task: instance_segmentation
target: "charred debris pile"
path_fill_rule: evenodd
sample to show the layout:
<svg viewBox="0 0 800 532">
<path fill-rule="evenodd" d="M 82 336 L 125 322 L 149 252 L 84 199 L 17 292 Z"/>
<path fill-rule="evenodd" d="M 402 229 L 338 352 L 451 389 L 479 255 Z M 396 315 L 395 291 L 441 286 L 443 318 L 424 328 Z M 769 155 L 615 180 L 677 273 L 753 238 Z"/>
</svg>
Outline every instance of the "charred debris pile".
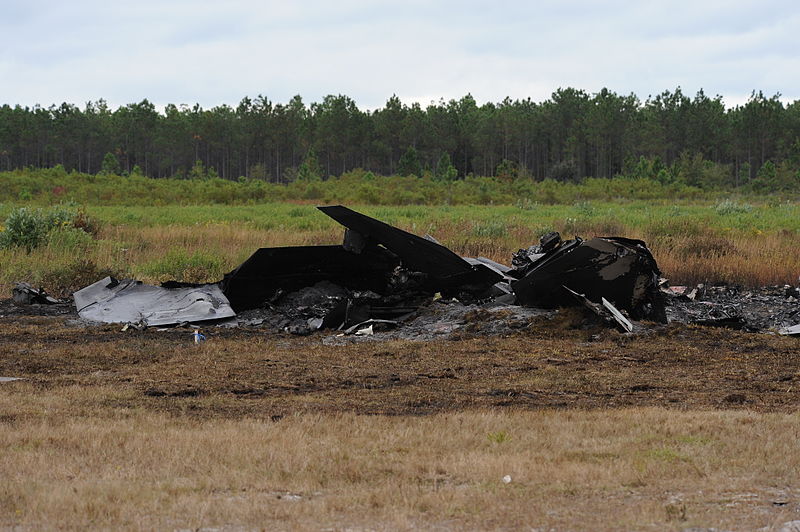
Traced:
<svg viewBox="0 0 800 532">
<path fill-rule="evenodd" d="M 483 312 L 502 312 L 520 319 L 505 321 L 524 326 L 528 317 L 552 313 L 558 307 L 581 305 L 590 315 L 630 333 L 636 321 L 666 323 L 669 319 L 708 320 L 710 325 L 738 325 L 727 310 L 718 317 L 716 305 L 693 305 L 701 299 L 667 287 L 661 279 L 657 263 L 643 241 L 618 237 L 563 240 L 557 232 L 544 235 L 538 244 L 514 253 L 510 267 L 482 257 L 461 257 L 429 236 L 420 237 L 342 206 L 317 207 L 345 227 L 342 245 L 261 248 L 217 283 L 200 285 L 170 282 L 158 287 L 131 280 L 103 279 L 73 294 L 79 316 L 89 321 L 130 323 L 142 327 L 195 323 L 271 327 L 297 334 L 307 334 L 320 329 L 335 330 L 342 334 L 371 335 L 379 331 L 427 328 L 449 332 Z M 679 311 L 670 308 L 677 302 Z"/>
</svg>

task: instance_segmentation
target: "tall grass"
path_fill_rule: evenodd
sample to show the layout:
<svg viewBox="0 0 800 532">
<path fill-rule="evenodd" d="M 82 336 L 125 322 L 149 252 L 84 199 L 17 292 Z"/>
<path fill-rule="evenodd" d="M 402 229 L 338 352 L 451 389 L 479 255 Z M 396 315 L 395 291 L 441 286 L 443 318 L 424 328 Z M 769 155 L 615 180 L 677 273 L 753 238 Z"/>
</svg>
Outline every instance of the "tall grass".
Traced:
<svg viewBox="0 0 800 532">
<path fill-rule="evenodd" d="M 797 204 L 757 205 L 731 210 L 729 206 L 688 204 L 668 205 L 634 202 L 625 205 L 603 202 L 583 202 L 572 205 L 544 205 L 523 209 L 514 206 L 472 207 L 460 206 L 355 206 L 358 210 L 416 234 L 430 234 L 455 251 L 466 256 L 485 256 L 507 264 L 513 251 L 534 244 L 542 234 L 558 229 L 565 238 L 618 235 L 646 240 L 666 277 L 677 283 L 724 282 L 748 285 L 795 283 L 799 272 L 796 250 L 800 247 L 800 208 Z M 310 205 L 276 204 L 240 206 L 86 207 L 87 214 L 100 226 L 94 239 L 51 238 L 46 244 L 29 252 L 22 248 L 0 250 L 0 282 L 6 292 L 14 281 L 28 281 L 62 293 L 77 285 L 64 277 L 82 271 L 81 281 L 93 271 L 129 275 L 152 282 L 174 279 L 197 282 L 217 280 L 260 247 L 340 243 L 343 228 Z"/>
</svg>

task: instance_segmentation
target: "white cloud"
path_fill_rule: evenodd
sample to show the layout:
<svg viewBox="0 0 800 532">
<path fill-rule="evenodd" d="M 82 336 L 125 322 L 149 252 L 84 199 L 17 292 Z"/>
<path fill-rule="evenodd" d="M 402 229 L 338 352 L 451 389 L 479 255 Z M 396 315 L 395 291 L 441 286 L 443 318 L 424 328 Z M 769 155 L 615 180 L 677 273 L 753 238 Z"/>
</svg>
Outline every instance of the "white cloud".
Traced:
<svg viewBox="0 0 800 532">
<path fill-rule="evenodd" d="M 594 92 L 606 87 L 623 94 L 634 92 L 642 99 L 680 85 L 688 95 L 703 87 L 708 95 L 722 94 L 728 104 L 743 103 L 753 89 L 783 93 L 785 99 L 800 99 L 799 10 L 792 2 L 534 2 L 360 2 L 252 2 L 144 1 L 124 4 L 92 1 L 79 3 L 39 1 L 5 7 L 0 25 L 0 103 L 48 104 L 66 101 L 77 103 L 104 98 L 113 106 L 148 99 L 161 105 L 168 103 L 235 104 L 245 95 L 263 94 L 280 103 L 299 93 L 306 102 L 319 101 L 325 94 L 348 94 L 363 108 L 380 107 L 391 94 L 422 104 L 472 94 L 480 101 L 501 101 L 504 97 L 546 99 L 556 88 L 570 86 Z"/>
</svg>

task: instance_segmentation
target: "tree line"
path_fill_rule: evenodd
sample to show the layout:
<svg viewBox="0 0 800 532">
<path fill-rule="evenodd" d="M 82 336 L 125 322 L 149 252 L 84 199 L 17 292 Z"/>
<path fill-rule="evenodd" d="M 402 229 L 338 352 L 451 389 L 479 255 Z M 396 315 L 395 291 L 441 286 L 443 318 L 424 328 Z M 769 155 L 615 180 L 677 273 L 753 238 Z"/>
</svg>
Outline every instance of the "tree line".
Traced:
<svg viewBox="0 0 800 532">
<path fill-rule="evenodd" d="M 594 94 L 574 88 L 557 89 L 546 101 L 504 99 L 479 105 L 471 95 L 448 101 L 406 105 L 393 95 L 380 110 L 361 110 L 348 95 L 330 95 L 308 106 L 298 95 L 286 103 L 275 103 L 263 96 L 243 98 L 235 108 L 224 104 L 207 110 L 198 105 L 167 105 L 161 113 L 148 99 L 112 109 L 103 101 L 89 102 L 83 108 L 67 103 L 45 107 L 0 106 L 0 170 L 62 166 L 68 171 L 134 173 L 152 177 L 196 177 L 211 174 L 226 179 L 250 178 L 276 182 L 337 175 L 359 168 L 383 175 L 428 173 L 441 179 L 457 179 L 468 175 L 545 178 L 567 181 L 632 173 L 667 181 L 680 175 L 692 185 L 734 186 L 747 183 L 770 171 L 797 180 L 800 167 L 800 100 L 784 105 L 779 94 L 769 97 L 755 90 L 745 104 L 726 109 L 721 96 L 709 97 L 702 90 L 690 98 L 678 88 L 641 101 L 635 94 L 623 95 L 604 89 Z"/>
</svg>

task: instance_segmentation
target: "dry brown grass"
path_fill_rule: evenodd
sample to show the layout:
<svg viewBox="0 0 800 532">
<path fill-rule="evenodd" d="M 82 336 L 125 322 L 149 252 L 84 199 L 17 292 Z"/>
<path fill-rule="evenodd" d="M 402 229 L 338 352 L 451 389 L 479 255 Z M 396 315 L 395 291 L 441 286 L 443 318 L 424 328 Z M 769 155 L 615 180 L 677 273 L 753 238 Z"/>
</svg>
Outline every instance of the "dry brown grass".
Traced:
<svg viewBox="0 0 800 532">
<path fill-rule="evenodd" d="M 250 420 L 203 420 L 107 406 L 89 418 L 47 414 L 88 391 L 69 389 L 37 395 L 32 399 L 42 415 L 26 422 L 1 421 L 18 407 L 0 390 L 0 527 L 19 529 L 193 529 L 203 527 L 230 529 L 505 529 L 536 528 L 566 530 L 678 530 L 695 525 L 737 530 L 751 530 L 788 521 L 798 512 L 800 456 L 800 417 L 796 414 L 759 414 L 743 411 L 684 412 L 650 407 L 605 411 L 545 411 L 529 412 L 471 411 L 422 417 L 294 414 L 277 422 Z"/>
<path fill-rule="evenodd" d="M 235 268 L 256 250 L 262 247 L 330 244 L 338 242 L 342 239 L 341 230 L 309 231 L 264 230 L 242 225 L 224 224 L 209 224 L 205 225 L 189 226 L 178 225 L 141 227 L 123 226 L 112 226 L 104 228 L 99 237 L 110 243 L 120 243 L 116 245 L 101 246 L 96 259 L 99 264 L 123 263 L 129 266 L 133 266 L 155 260 L 177 249 L 184 250 L 188 253 L 203 252 L 221 257 L 228 270 Z"/>
<path fill-rule="evenodd" d="M 62 318 L 0 320 L 0 373 L 26 379 L 0 385 L 0 529 L 173 529 L 209 527 L 228 529 L 446 529 L 681 530 L 694 525 L 748 531 L 794 519 L 800 511 L 800 394 L 796 339 L 678 326 L 656 329 L 647 336 L 626 337 L 609 330 L 581 330 L 567 311 L 554 323 L 542 323 L 509 338 L 464 337 L 451 342 L 397 342 L 329 347 L 312 338 L 299 340 L 260 331 L 212 331 L 203 347 L 193 346 L 185 330 L 120 332 L 118 325 L 81 329 L 65 325 Z M 795 281 L 798 237 L 792 234 L 653 237 L 606 222 L 581 228 L 584 236 L 616 234 L 646 238 L 666 275 L 675 283 L 719 280 L 760 285 Z M 260 246 L 338 243 L 342 230 L 266 230 L 228 224 L 153 227 L 105 226 L 99 244 L 84 255 L 98 263 L 132 270 L 179 248 L 223 257 L 224 268 L 233 268 Z M 492 227 L 443 222 L 435 228 L 403 227 L 417 233 L 431 232 L 457 252 L 508 262 L 512 251 L 538 239 L 537 229 L 513 224 L 500 236 L 491 236 Z M 23 273 L 75 257 L 46 247 L 30 255 L 4 251 L 0 259 Z"/>
<path fill-rule="evenodd" d="M 192 282 L 215 281 L 242 262 L 259 247 L 330 244 L 341 242 L 342 230 L 337 225 L 326 229 L 260 229 L 249 224 L 209 223 L 193 225 L 136 226 L 130 225 L 108 225 L 102 228 L 96 245 L 84 250 L 40 248 L 30 254 L 20 250 L 0 250 L 0 262 L 5 266 L 0 273 L 0 283 L 7 292 L 15 281 L 30 281 L 54 292 L 66 292 L 66 287 L 76 289 L 81 287 L 69 282 L 75 261 L 89 259 L 100 270 L 108 269 L 120 275 L 133 276 L 148 282 L 159 282 L 173 278 Z M 722 282 L 747 286 L 759 286 L 796 283 L 799 273 L 796 251 L 800 245 L 800 233 L 789 231 L 764 234 L 713 231 L 691 235 L 673 235 L 651 234 L 653 229 L 631 227 L 600 220 L 571 228 L 585 237 L 615 234 L 644 239 L 650 247 L 664 275 L 675 284 L 713 283 Z M 485 256 L 502 263 L 509 263 L 513 252 L 538 241 L 542 228 L 525 226 L 512 219 L 506 227 L 499 223 L 488 225 L 461 223 L 443 219 L 430 226 L 418 227 L 400 223 L 401 228 L 420 234 L 431 232 L 443 243 L 458 253 L 467 256 Z M 152 265 L 176 250 L 189 257 L 196 253 L 212 258 L 215 267 L 189 268 L 187 272 L 153 271 Z M 563 227 L 557 227 L 565 237 L 573 235 Z"/>
<path fill-rule="evenodd" d="M 655 238 L 636 228 L 617 227 L 613 233 L 601 224 L 587 227 L 581 236 L 588 237 L 616 234 L 643 239 L 647 242 L 665 275 L 676 283 L 722 282 L 752 286 L 796 283 L 800 271 L 798 267 L 797 250 L 800 246 L 800 235 L 775 233 L 758 235 L 744 234 Z M 341 239 L 341 229 L 287 232 L 282 230 L 262 230 L 226 224 L 191 227 L 171 226 L 138 228 L 122 226 L 107 229 L 103 236 L 111 241 L 133 243 L 125 258 L 131 264 L 140 264 L 161 256 L 173 249 L 182 248 L 188 251 L 209 251 L 222 257 L 231 269 L 240 263 L 259 247 L 295 245 L 312 245 L 338 243 Z M 511 254 L 519 248 L 536 242 L 540 236 L 534 228 L 512 226 L 507 235 L 499 237 L 475 236 L 464 232 L 469 229 L 459 224 L 442 223 L 437 225 L 435 237 L 458 253 L 467 256 L 485 256 L 502 263 L 510 263 Z M 109 262 L 114 258 L 107 254 L 98 258 L 100 265 Z"/>
</svg>

